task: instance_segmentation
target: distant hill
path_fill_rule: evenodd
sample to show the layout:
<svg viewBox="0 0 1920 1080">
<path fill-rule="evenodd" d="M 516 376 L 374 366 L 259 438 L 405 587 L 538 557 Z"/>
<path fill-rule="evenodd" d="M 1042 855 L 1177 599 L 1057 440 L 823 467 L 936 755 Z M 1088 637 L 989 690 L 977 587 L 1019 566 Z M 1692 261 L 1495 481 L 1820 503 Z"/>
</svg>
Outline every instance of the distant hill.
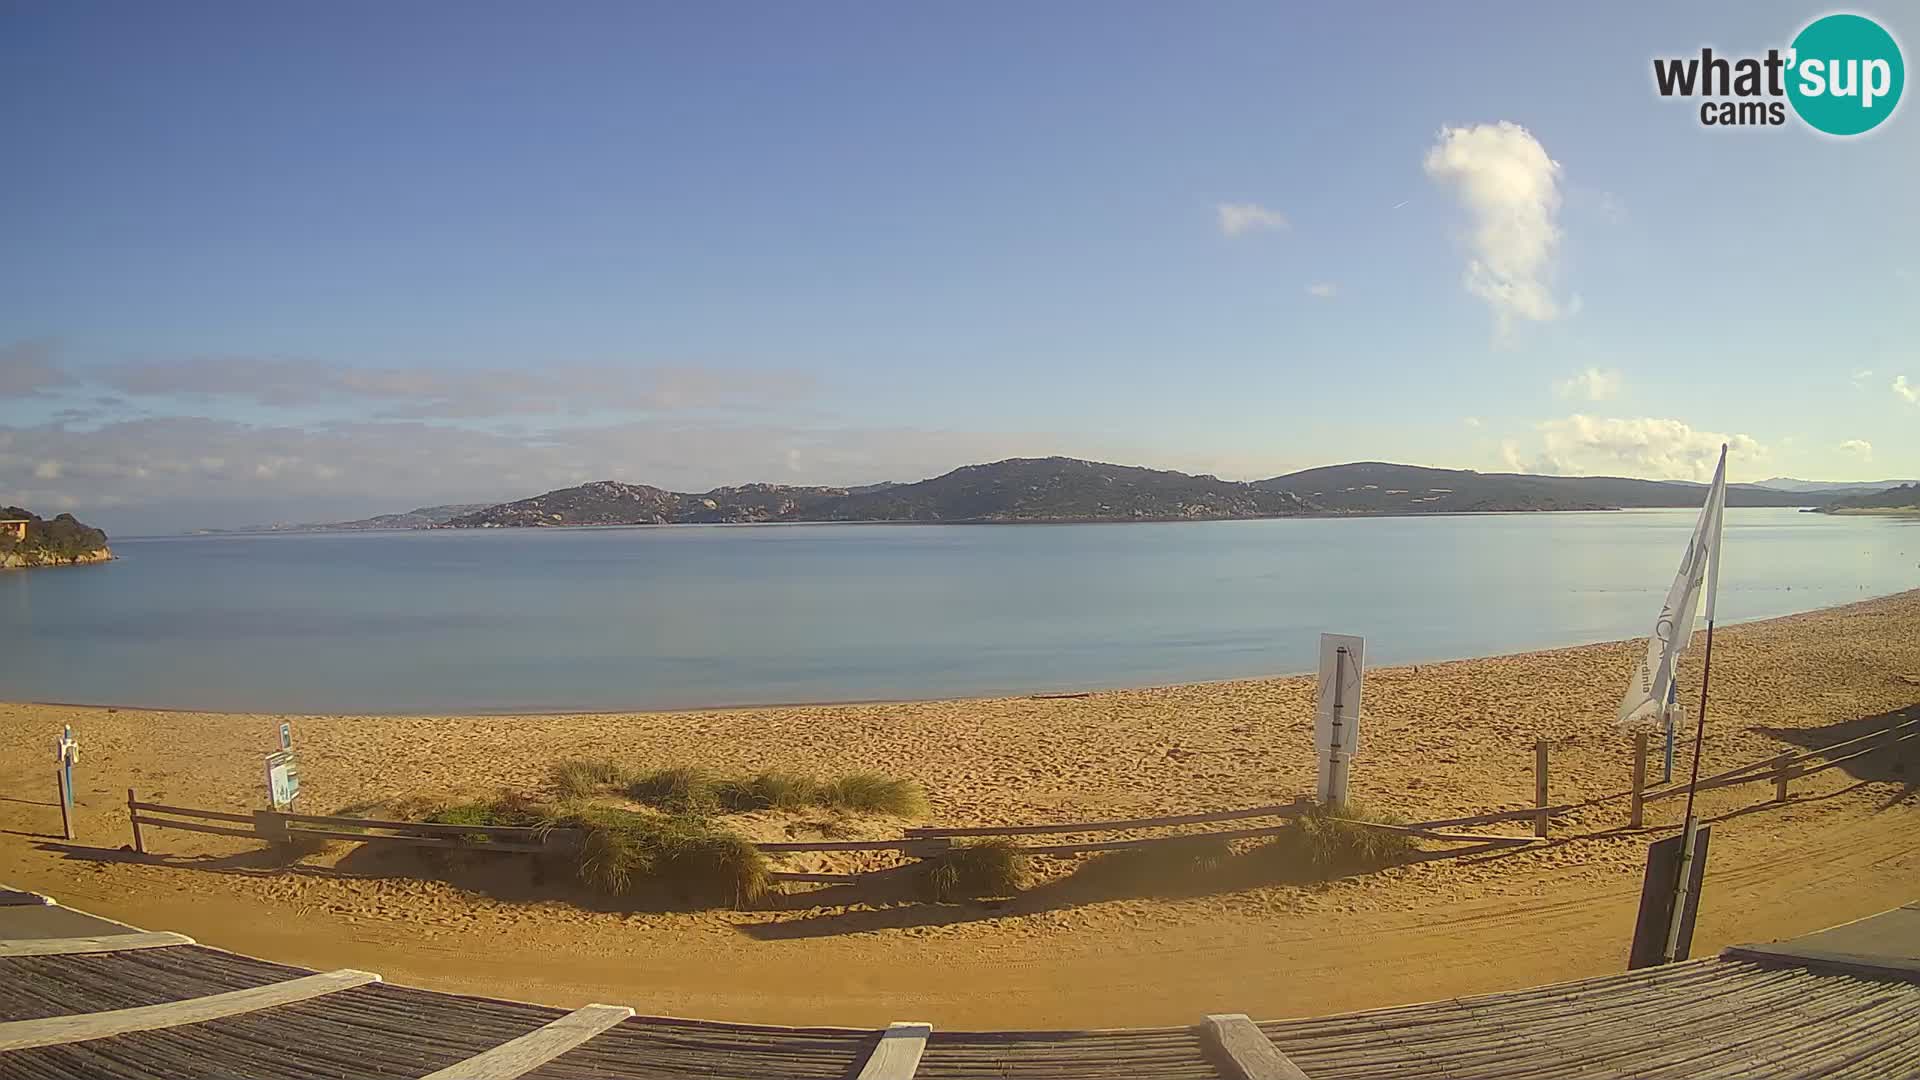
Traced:
<svg viewBox="0 0 1920 1080">
<path fill-rule="evenodd" d="M 228 529 L 206 529 L 197 531 L 206 534 L 246 534 L 280 532 L 368 531 L 430 528 L 442 525 L 455 517 L 484 509 L 495 504 L 485 503 L 469 503 L 421 507 L 404 513 L 386 514 L 348 521 L 325 523 L 278 524 Z"/>
<path fill-rule="evenodd" d="M 1295 496 L 1210 477 L 1054 457 L 1010 460 L 961 468 L 939 477 L 915 483 L 846 488 L 753 484 L 682 494 L 650 486 L 600 481 L 496 506 L 450 520 L 452 528 L 705 522 L 854 521 L 953 522 L 1186 520 L 1286 516 L 1311 512 L 1313 508 Z"/>
<path fill-rule="evenodd" d="M 493 504 L 481 503 L 469 503 L 422 507 L 403 513 L 378 515 L 364 519 L 298 527 L 305 529 L 331 531 L 350 531 L 423 528 L 442 525 L 456 517 L 482 510 Z"/>
<path fill-rule="evenodd" d="M 1362 462 L 1311 469 L 1253 483 L 1256 488 L 1289 493 L 1332 512 L 1354 514 L 1587 510 L 1700 506 L 1706 485 L 1679 481 L 1656 481 L 1609 477 L 1579 477 L 1452 470 L 1374 462 Z M 1729 485 L 1729 506 L 1801 506 L 1824 501 L 1824 497 L 1742 484 Z"/>
<path fill-rule="evenodd" d="M 1912 480 L 1890 480 L 1846 482 L 1808 481 L 1784 477 L 1776 477 L 1757 482 L 1756 486 L 1803 493 L 1814 492 L 1831 495 L 1861 494 L 1888 489 L 1917 482 Z"/>
<path fill-rule="evenodd" d="M 1821 512 L 1835 514 L 1899 513 L 1920 512 L 1920 483 L 1911 483 L 1884 490 L 1838 498 L 1821 507 Z"/>
</svg>

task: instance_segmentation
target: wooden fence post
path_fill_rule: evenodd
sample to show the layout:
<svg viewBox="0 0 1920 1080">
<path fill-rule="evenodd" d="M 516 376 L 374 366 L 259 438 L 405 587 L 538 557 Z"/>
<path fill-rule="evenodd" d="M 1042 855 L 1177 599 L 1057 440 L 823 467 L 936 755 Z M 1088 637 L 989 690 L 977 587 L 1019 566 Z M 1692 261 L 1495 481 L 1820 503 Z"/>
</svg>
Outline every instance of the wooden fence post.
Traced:
<svg viewBox="0 0 1920 1080">
<path fill-rule="evenodd" d="M 1548 805 L 1548 743 L 1544 740 L 1537 740 L 1535 747 L 1535 763 L 1536 779 L 1535 804 L 1538 810 L 1535 816 L 1535 836 L 1543 838 L 1548 835 L 1550 816 L 1546 809 Z"/>
<path fill-rule="evenodd" d="M 1644 828 L 1644 801 L 1646 772 L 1648 749 L 1648 734 L 1642 730 L 1634 735 L 1634 752 L 1632 772 L 1632 785 L 1629 827 L 1635 829 Z"/>
<path fill-rule="evenodd" d="M 1791 764 L 1794 755 L 1790 752 L 1783 752 L 1774 759 L 1775 802 L 1786 802 L 1788 798 L 1788 785 L 1793 772 Z"/>
<path fill-rule="evenodd" d="M 133 846 L 136 853 L 145 854 L 142 834 L 138 814 L 135 808 L 136 801 L 135 790 L 130 787 L 127 791 L 128 808 L 133 838 Z"/>
</svg>

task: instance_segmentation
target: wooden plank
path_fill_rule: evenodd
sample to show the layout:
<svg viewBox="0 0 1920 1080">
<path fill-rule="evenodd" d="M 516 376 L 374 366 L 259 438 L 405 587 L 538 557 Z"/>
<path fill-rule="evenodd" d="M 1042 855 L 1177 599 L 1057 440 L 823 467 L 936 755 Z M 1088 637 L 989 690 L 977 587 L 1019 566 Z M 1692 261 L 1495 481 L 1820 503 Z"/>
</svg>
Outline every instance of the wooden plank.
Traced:
<svg viewBox="0 0 1920 1080">
<path fill-rule="evenodd" d="M 1202 1028 L 1203 1039 L 1214 1053 L 1219 1074 L 1227 1080 L 1308 1080 L 1306 1074 L 1293 1064 L 1245 1014 L 1215 1014 L 1207 1016 Z"/>
<path fill-rule="evenodd" d="M 631 1007 L 597 1004 L 589 1004 L 528 1033 L 450 1066 L 426 1075 L 422 1080 L 514 1080 L 575 1048 L 635 1014 Z"/>
<path fill-rule="evenodd" d="M 138 932 L 111 935 L 59 938 L 36 938 L 0 940 L 0 957 L 49 956 L 113 952 L 180 945 L 195 944 L 192 938 L 174 932 Z"/>
<path fill-rule="evenodd" d="M 1227 840 L 1251 838 L 1276 835 L 1292 826 L 1276 825 L 1235 830 L 1120 840 L 1041 845 L 1021 845 L 1013 849 L 1023 854 L 1061 855 L 1132 849 L 1194 841 L 1198 839 Z"/>
<path fill-rule="evenodd" d="M 483 835 L 500 839 L 533 842 L 549 830 L 539 826 L 468 825 L 420 822 L 405 822 L 347 817 L 276 812 L 275 816 L 289 823 L 335 826 L 350 829 L 379 830 L 437 836 Z"/>
<path fill-rule="evenodd" d="M 916 827 L 905 829 L 907 835 L 915 837 L 967 837 L 1029 835 L 1056 833 L 1089 833 L 1220 822 L 1265 817 L 1294 817 L 1304 813 L 1308 804 L 1301 799 L 1294 802 L 1234 810 L 1153 817 L 1021 826 L 936 828 L 930 827 Z"/>
<path fill-rule="evenodd" d="M 501 841 L 468 842 L 457 838 L 395 835 L 319 829 L 288 829 L 289 839 L 308 838 L 351 842 L 399 844 L 405 846 L 444 848 L 478 851 L 497 851 L 531 853 L 541 853 L 549 850 L 545 845 L 537 843 L 513 843 Z"/>
<path fill-rule="evenodd" d="M 253 829 L 237 829 L 226 827 L 140 816 L 135 818 L 136 824 L 143 824 L 153 827 L 245 838 L 250 839 L 258 839 L 258 835 Z"/>
<path fill-rule="evenodd" d="M 1533 820 L 1542 812 L 1540 807 L 1523 808 L 1455 818 L 1429 820 L 1409 823 L 1410 827 L 1432 828 L 1463 827 L 1497 823 L 1512 820 Z M 1556 816 L 1575 809 L 1577 804 L 1560 804 L 1544 808 L 1546 813 Z"/>
<path fill-rule="evenodd" d="M 861 875 L 850 873 L 827 873 L 771 871 L 767 875 L 770 880 L 801 883 L 848 885 L 858 883 Z"/>
<path fill-rule="evenodd" d="M 253 821 L 252 813 L 238 813 L 200 810 L 142 802 L 129 802 L 129 808 L 134 811 L 141 811 L 210 820 L 242 823 L 251 825 Z"/>
<path fill-rule="evenodd" d="M 826 852 L 834 851 L 872 851 L 895 850 L 906 852 L 925 850 L 936 845 L 931 840 L 920 838 L 907 838 L 870 841 L 816 841 L 755 843 L 755 847 L 766 853 Z M 939 845 L 943 851 L 945 845 Z"/>
<path fill-rule="evenodd" d="M 1632 780 L 1629 828 L 1638 829 L 1644 827 L 1644 804 L 1648 751 L 1648 734 L 1642 731 L 1635 733 L 1632 772 Z"/>
<path fill-rule="evenodd" d="M 6 1022 L 0 1022 L 0 1052 L 92 1040 L 136 1032 L 169 1028 L 252 1012 L 307 1000 L 334 992 L 381 981 L 379 975 L 349 968 L 262 986 L 153 1005 L 82 1014 Z"/>
<path fill-rule="evenodd" d="M 1539 838 L 1548 837 L 1550 818 L 1548 807 L 1549 783 L 1549 744 L 1543 740 L 1537 740 L 1535 747 L 1535 763 L 1536 777 L 1535 804 L 1538 809 L 1535 819 L 1535 836 Z"/>
<path fill-rule="evenodd" d="M 857 1075 L 856 1080 L 911 1080 L 917 1070 L 932 1029 L 928 1023 L 894 1022 L 882 1034 L 876 1046 Z"/>
<path fill-rule="evenodd" d="M 1506 835 L 1486 835 L 1466 833 L 1454 833 L 1437 830 L 1418 825 L 1404 825 L 1356 819 L 1337 818 L 1347 823 L 1377 830 L 1396 832 L 1438 840 L 1456 842 L 1478 842 L 1526 844 L 1534 842 L 1538 838 Z M 1529 817 L 1537 812 L 1530 810 L 1526 812 Z"/>
</svg>

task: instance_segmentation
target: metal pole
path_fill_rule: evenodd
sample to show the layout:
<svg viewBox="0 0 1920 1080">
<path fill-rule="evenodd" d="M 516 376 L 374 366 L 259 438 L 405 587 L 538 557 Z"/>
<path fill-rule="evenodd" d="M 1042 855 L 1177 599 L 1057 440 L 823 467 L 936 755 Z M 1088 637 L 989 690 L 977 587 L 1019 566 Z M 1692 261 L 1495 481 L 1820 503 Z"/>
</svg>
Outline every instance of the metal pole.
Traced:
<svg viewBox="0 0 1920 1080">
<path fill-rule="evenodd" d="M 71 842 L 74 838 L 70 810 L 70 794 L 68 786 L 67 774 L 64 769 L 56 770 L 56 783 L 61 811 L 64 838 Z"/>
<path fill-rule="evenodd" d="M 1700 714 L 1696 722 L 1696 736 L 1689 784 L 1682 844 L 1674 901 L 1663 958 L 1665 962 L 1673 962 L 1677 957 L 1692 868 L 1698 823 L 1695 813 L 1695 800 L 1707 713 L 1714 631 L 1714 623 L 1709 621 L 1704 661 Z"/>
<path fill-rule="evenodd" d="M 1331 744 L 1329 750 L 1329 779 L 1328 802 L 1331 807 L 1345 806 L 1347 790 L 1346 763 L 1342 751 L 1342 734 L 1344 669 L 1347 658 L 1347 648 L 1339 647 L 1336 651 L 1336 666 L 1331 728 Z"/>
</svg>

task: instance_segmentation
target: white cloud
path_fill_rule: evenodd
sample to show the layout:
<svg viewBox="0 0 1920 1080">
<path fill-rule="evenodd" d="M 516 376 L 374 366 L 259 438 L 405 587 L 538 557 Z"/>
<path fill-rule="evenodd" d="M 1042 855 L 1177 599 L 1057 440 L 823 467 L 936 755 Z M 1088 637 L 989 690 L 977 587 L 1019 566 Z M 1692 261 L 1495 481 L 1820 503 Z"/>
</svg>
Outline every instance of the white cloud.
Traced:
<svg viewBox="0 0 1920 1080">
<path fill-rule="evenodd" d="M 1463 418 L 1463 422 L 1468 428 L 1478 429 L 1482 427 L 1483 423 L 1482 419 L 1476 416 L 1468 416 Z"/>
<path fill-rule="evenodd" d="M 1616 369 L 1589 368 L 1555 384 L 1555 392 L 1561 398 L 1577 398 L 1592 401 L 1608 400 L 1617 396 L 1621 388 L 1623 380 L 1622 374 Z"/>
<path fill-rule="evenodd" d="M 1903 374 L 1896 376 L 1892 384 L 1892 389 L 1894 393 L 1910 404 L 1920 404 L 1920 387 L 1909 383 L 1907 377 Z"/>
<path fill-rule="evenodd" d="M 1290 227 L 1287 218 L 1281 213 L 1255 203 L 1220 203 L 1216 208 L 1219 229 L 1223 235 L 1231 237 L 1258 230 L 1284 230 Z"/>
<path fill-rule="evenodd" d="M 1330 282 L 1317 282 L 1307 286 L 1306 291 L 1311 296 L 1321 299 L 1330 299 L 1337 295 L 1339 290 L 1337 284 Z"/>
<path fill-rule="evenodd" d="M 1540 437 L 1540 450 L 1528 460 L 1516 441 L 1503 444 L 1503 462 L 1517 471 L 1567 475 L 1617 475 L 1657 479 L 1710 480 L 1722 444 L 1728 445 L 1730 460 L 1752 465 L 1768 459 L 1768 449 L 1750 436 L 1693 429 L 1682 420 L 1666 418 L 1599 418 L 1579 414 L 1547 421 L 1535 425 Z"/>
<path fill-rule="evenodd" d="M 1559 186 L 1561 166 L 1549 157 L 1541 143 L 1519 125 L 1505 122 L 1444 129 L 1423 162 L 1427 175 L 1438 183 L 1453 185 L 1460 202 L 1473 218 L 1472 253 L 1464 282 L 1468 291 L 1486 301 L 1494 312 L 1497 333 L 1506 334 L 1514 320 L 1549 321 L 1561 316 L 1564 309 L 1553 293 L 1552 282 L 1561 232 L 1556 219 L 1563 200 Z"/>
<path fill-rule="evenodd" d="M 1875 372 L 1871 369 L 1862 369 L 1854 372 L 1850 379 L 1856 387 L 1861 387 L 1865 385 L 1866 381 L 1872 377 Z"/>
<path fill-rule="evenodd" d="M 1872 446 L 1869 441 L 1862 439 L 1848 439 L 1839 444 L 1839 450 L 1857 457 L 1864 462 L 1872 461 Z"/>
</svg>

